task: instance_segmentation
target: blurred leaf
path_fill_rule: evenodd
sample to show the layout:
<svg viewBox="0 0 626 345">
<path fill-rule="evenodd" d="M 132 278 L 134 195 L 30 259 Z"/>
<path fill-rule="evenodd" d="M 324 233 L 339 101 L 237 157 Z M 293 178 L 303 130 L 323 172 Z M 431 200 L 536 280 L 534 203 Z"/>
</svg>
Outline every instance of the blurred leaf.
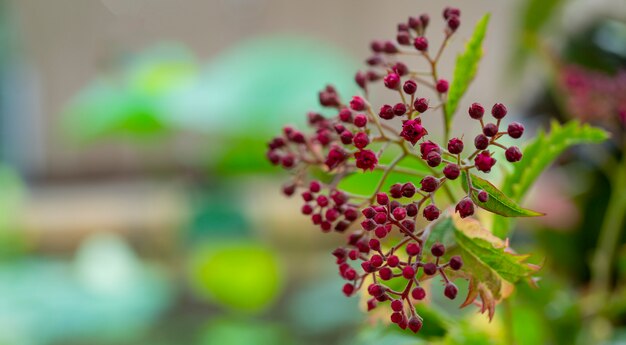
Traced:
<svg viewBox="0 0 626 345">
<path fill-rule="evenodd" d="M 556 11 L 564 0 L 526 0 L 521 3 L 519 21 L 518 36 L 512 59 L 513 66 L 517 68 L 511 69 L 515 72 L 523 71 L 520 66 L 528 56 L 530 49 L 535 49 L 537 45 L 538 34 L 545 26 L 556 12 Z"/>
<path fill-rule="evenodd" d="M 144 138 L 167 133 L 173 128 L 166 115 L 173 110 L 167 106 L 170 98 L 176 96 L 176 92 L 195 79 L 197 75 L 197 64 L 189 51 L 179 45 L 161 44 L 135 55 L 113 66 L 113 73 L 99 76 L 77 93 L 64 108 L 62 128 L 68 135 L 70 139 L 82 143 L 90 143 L 94 141 L 111 137 Z"/>
<path fill-rule="evenodd" d="M 267 345 L 278 345 L 295 344 L 290 339 L 288 333 L 284 328 L 277 324 L 255 320 L 213 319 L 208 325 L 202 334 L 200 341 L 197 345 L 229 345 L 244 344 Z"/>
<path fill-rule="evenodd" d="M 196 82 L 179 92 L 177 97 L 172 99 L 171 106 L 175 111 L 168 113 L 168 120 L 190 130 L 195 131 L 243 136 L 269 137 L 287 123 L 297 126 L 305 124 L 307 111 L 322 111 L 316 93 L 330 83 L 334 85 L 344 100 L 349 98 L 359 90 L 353 79 L 358 63 L 341 49 L 325 42 L 301 35 L 282 35 L 258 36 L 252 39 L 239 42 L 212 58 L 202 70 Z"/>
<path fill-rule="evenodd" d="M 288 324 L 291 329 L 297 329 L 299 334 L 303 334 L 318 337 L 324 335 L 328 335 L 346 330 L 362 323 L 365 315 L 359 309 L 357 298 L 346 298 L 341 291 L 342 281 L 338 276 L 334 279 L 318 281 L 314 281 L 296 289 L 294 294 L 288 298 L 286 305 Z M 319 302 L 324 300 L 324 304 Z"/>
<path fill-rule="evenodd" d="M 256 243 L 240 240 L 236 242 L 219 242 L 213 241 L 209 244 L 201 245 L 193 251 L 189 276 L 193 286 L 200 296 L 232 309 L 248 312 L 257 312 L 267 307 L 278 295 L 282 281 L 278 260 L 272 250 Z"/>
<path fill-rule="evenodd" d="M 448 250 L 447 256 L 460 255 L 464 262 L 462 270 L 453 274 L 470 280 L 468 295 L 462 307 L 473 303 L 476 298 L 480 297 L 482 301 L 482 312 L 488 311 L 490 319 L 495 311 L 495 306 L 498 301 L 508 296 L 513 291 L 515 283 L 522 279 L 529 279 L 532 274 L 537 271 L 538 267 L 524 262 L 529 256 L 514 254 L 506 242 L 492 235 L 488 230 L 484 229 L 478 221 L 470 218 L 465 219 L 456 216 L 443 218 L 435 224 L 429 237 L 442 238 L 450 237 L 449 233 L 453 233 L 455 245 Z"/>
<path fill-rule="evenodd" d="M 415 334 L 404 331 L 395 325 L 381 324 L 376 324 L 378 325 L 365 327 L 362 332 L 359 333 L 357 337 L 348 343 L 350 345 L 412 345 L 433 344 L 432 342 L 419 338 Z"/>
<path fill-rule="evenodd" d="M 498 189 L 492 184 L 490 182 L 470 173 L 470 177 L 473 187 L 479 190 L 484 190 L 490 196 L 486 202 L 482 202 L 478 200 L 478 191 L 473 191 L 470 196 L 474 204 L 484 209 L 505 217 L 532 217 L 544 215 L 544 214 L 523 208 Z M 464 190 L 467 192 L 468 188 L 467 183 L 467 172 L 462 172 L 462 182 Z"/>
<path fill-rule="evenodd" d="M 231 176 L 234 174 L 244 174 L 277 171 L 277 169 L 271 165 L 266 157 L 267 143 L 266 138 L 260 137 L 246 136 L 221 138 L 221 142 L 223 146 L 215 160 L 215 168 L 218 173 L 223 176 Z"/>
<path fill-rule="evenodd" d="M 513 171 L 505 176 L 502 186 L 502 192 L 513 200 L 520 202 L 542 172 L 551 165 L 554 160 L 565 150 L 574 145 L 584 143 L 599 143 L 607 139 L 609 135 L 606 131 L 575 121 L 571 121 L 563 125 L 552 122 L 550 133 L 540 131 L 531 143 L 524 148 L 524 158 L 513 166 Z M 496 236 L 503 237 L 508 234 L 511 224 L 509 220 L 496 216 L 494 220 L 493 229 Z"/>
<path fill-rule="evenodd" d="M 25 187 L 23 182 L 19 175 L 12 169 L 4 164 L 0 164 L 0 258 L 4 259 L 18 256 L 26 249 L 26 239 L 24 234 L 21 230 L 19 222 L 23 208 L 25 195 Z"/>
<path fill-rule="evenodd" d="M 79 143 L 90 143 L 97 140 L 113 136 L 145 137 L 164 133 L 168 130 L 167 126 L 161 119 L 161 110 L 154 100 L 149 97 L 123 88 L 108 80 L 99 80 L 80 92 L 64 111 L 62 127 L 70 139 Z"/>
<path fill-rule="evenodd" d="M 475 27 L 473 35 L 467 43 L 464 52 L 458 55 L 457 58 L 452 81 L 448 93 L 448 98 L 445 105 L 448 120 L 451 121 L 457 109 L 459 101 L 462 98 L 476 74 L 480 60 L 483 54 L 482 43 L 486 34 L 488 23 L 490 18 L 490 14 L 485 14 L 478 22 Z"/>
</svg>

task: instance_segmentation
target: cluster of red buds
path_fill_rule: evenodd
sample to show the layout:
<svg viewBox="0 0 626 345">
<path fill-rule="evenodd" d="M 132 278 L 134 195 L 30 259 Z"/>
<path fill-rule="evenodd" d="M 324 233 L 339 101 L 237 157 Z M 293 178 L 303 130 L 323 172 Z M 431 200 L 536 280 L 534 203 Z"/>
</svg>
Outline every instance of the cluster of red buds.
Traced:
<svg viewBox="0 0 626 345">
<path fill-rule="evenodd" d="M 320 105 L 334 110 L 336 115 L 330 118 L 317 113 L 308 113 L 308 124 L 314 129 L 310 135 L 291 127 L 285 127 L 281 135 L 270 141 L 267 156 L 271 162 L 293 172 L 293 180 L 282 188 L 285 195 L 291 196 L 298 193 L 304 202 L 300 211 L 324 232 L 348 233 L 347 244 L 333 251 L 341 277 L 347 281 L 343 288 L 344 295 L 351 296 L 365 285 L 371 298 L 367 303 L 370 310 L 383 303 L 391 305 L 391 322 L 416 332 L 422 327 L 422 320 L 413 305 L 426 297 L 426 291 L 421 285 L 424 281 L 440 275 L 445 285 L 444 293 L 447 298 L 455 299 L 458 289 L 445 272 L 462 269 L 463 263 L 461 256 L 453 256 L 446 262 L 439 261 L 447 249 L 440 243 L 424 248 L 429 228 L 445 209 L 437 205 L 436 193 L 443 191 L 455 207 L 455 211 L 463 218 L 474 215 L 475 204 L 470 197 L 474 192 L 480 204 L 488 201 L 488 193 L 473 187 L 468 173 L 474 169 L 488 174 L 497 162 L 492 156 L 493 150 L 503 149 L 508 162 L 518 162 L 523 156 L 516 146 L 508 147 L 497 141 L 502 137 L 521 138 L 525 128 L 519 123 L 511 123 L 503 130 L 502 120 L 507 114 L 507 108 L 499 102 L 491 107 L 492 122 L 486 119 L 484 106 L 476 102 L 469 107 L 468 115 L 479 122 L 481 130 L 472 143 L 475 149 L 468 150 L 462 137 L 448 138 L 447 130 L 442 144 L 435 143 L 421 119 L 444 110 L 449 83 L 437 75 L 437 63 L 449 39 L 460 25 L 460 9 L 447 7 L 442 14 L 446 22 L 445 37 L 435 56 L 430 54 L 429 42 L 425 36 L 430 19 L 426 14 L 409 18 L 407 22 L 398 24 L 397 41 L 375 41 L 370 45 L 374 55 L 367 59 L 370 70 L 356 73 L 355 81 L 363 91 L 363 96 L 354 96 L 345 104 L 334 87 L 328 86 L 319 93 Z M 374 170 L 382 170 L 382 177 L 372 195 L 357 195 L 338 189 L 339 181 L 354 173 L 369 173 Z M 420 178 L 418 186 L 410 181 L 396 181 L 389 190 L 382 190 L 391 172 L 409 170 L 398 165 L 402 160 L 410 157 L 417 159 L 429 173 L 413 172 Z M 376 107 L 368 101 L 368 85 L 381 80 L 386 88 L 398 95 L 398 102 Z M 427 72 L 413 70 L 398 59 L 406 55 L 416 55 L 424 58 L 432 69 Z M 400 154 L 388 164 L 380 164 L 379 159 L 390 146 L 399 147 Z M 455 198 L 450 185 L 466 178 L 466 193 L 459 198 Z M 308 171 L 321 169 L 329 175 L 328 183 L 308 179 Z M 393 279 L 405 279 L 405 288 L 396 291 L 384 283 Z M 418 89 L 425 89 L 436 96 L 434 103 Z"/>
<path fill-rule="evenodd" d="M 610 75 L 603 73 L 589 70 L 573 65 L 568 65 L 560 70 L 560 88 L 564 92 L 567 109 L 571 114 L 583 120 L 613 122 L 617 119 L 622 127 L 626 129 L 626 70 L 620 70 L 614 75 Z"/>
</svg>

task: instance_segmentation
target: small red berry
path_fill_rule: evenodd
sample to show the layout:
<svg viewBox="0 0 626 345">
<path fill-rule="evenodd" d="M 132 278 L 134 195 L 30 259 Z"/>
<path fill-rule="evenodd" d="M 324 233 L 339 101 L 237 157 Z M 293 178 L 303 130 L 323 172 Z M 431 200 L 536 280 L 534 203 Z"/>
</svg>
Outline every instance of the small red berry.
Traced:
<svg viewBox="0 0 626 345">
<path fill-rule="evenodd" d="M 419 286 L 415 288 L 411 291 L 411 293 L 412 297 L 417 300 L 422 300 L 425 298 L 426 294 L 425 290 L 421 287 Z"/>
<path fill-rule="evenodd" d="M 383 80 L 386 87 L 393 90 L 398 89 L 400 82 L 400 76 L 395 73 L 391 73 L 386 76 L 385 76 Z"/>
<path fill-rule="evenodd" d="M 384 44 L 384 52 L 388 54 L 394 54 L 398 52 L 398 50 L 394 43 L 390 41 L 385 41 Z"/>
<path fill-rule="evenodd" d="M 412 203 L 406 206 L 407 213 L 407 216 L 412 217 L 416 216 L 418 212 L 418 209 L 416 205 Z"/>
<path fill-rule="evenodd" d="M 361 211 L 364 216 L 369 219 L 373 218 L 376 214 L 376 211 L 371 207 L 367 207 Z"/>
<path fill-rule="evenodd" d="M 388 233 L 387 229 L 383 226 L 378 226 L 374 231 L 374 233 L 377 237 L 382 239 L 382 238 L 386 237 L 386 236 Z"/>
<path fill-rule="evenodd" d="M 367 147 L 367 146 L 370 142 L 368 135 L 364 132 L 359 132 L 354 136 L 353 140 L 354 146 L 360 149 Z"/>
<path fill-rule="evenodd" d="M 313 208 L 312 206 L 308 204 L 304 204 L 301 209 L 302 214 L 307 215 L 308 215 L 312 214 L 313 210 Z"/>
<path fill-rule="evenodd" d="M 398 207 L 392 211 L 393 215 L 396 220 L 402 220 L 406 217 L 407 213 L 405 208 L 401 207 Z"/>
<path fill-rule="evenodd" d="M 430 19 L 428 14 L 424 13 L 425 14 L 421 14 L 419 18 L 422 25 L 425 29 L 428 26 Z"/>
<path fill-rule="evenodd" d="M 428 154 L 434 151 L 435 152 L 439 154 L 441 154 L 441 148 L 435 143 L 429 140 L 420 144 L 420 148 L 421 158 L 425 160 L 427 159 Z"/>
<path fill-rule="evenodd" d="M 492 123 L 489 123 L 485 125 L 483 129 L 483 134 L 488 137 L 494 137 L 498 132 L 498 127 L 497 125 Z"/>
<path fill-rule="evenodd" d="M 344 285 L 342 290 L 344 294 L 348 297 L 352 295 L 354 291 L 355 290 L 354 285 L 348 283 Z"/>
<path fill-rule="evenodd" d="M 441 79 L 437 81 L 436 85 L 436 89 L 439 93 L 443 93 L 447 92 L 449 88 L 449 84 L 447 80 L 443 79 Z"/>
<path fill-rule="evenodd" d="M 454 180 L 460 175 L 460 169 L 458 165 L 450 163 L 444 167 L 443 172 L 447 179 Z"/>
<path fill-rule="evenodd" d="M 403 196 L 409 198 L 413 197 L 415 195 L 416 189 L 415 185 L 413 183 L 409 182 L 403 184 L 401 189 L 402 195 Z"/>
<path fill-rule="evenodd" d="M 477 195 L 478 200 L 483 203 L 488 201 L 489 196 L 487 192 L 483 190 L 480 190 Z"/>
<path fill-rule="evenodd" d="M 444 290 L 444 295 L 448 298 L 452 300 L 454 300 L 456 297 L 458 292 L 458 288 L 452 283 L 447 283 Z"/>
<path fill-rule="evenodd" d="M 351 142 L 352 144 L 352 139 L 354 138 L 354 134 L 353 136 L 351 131 L 346 130 L 340 133 L 339 138 L 344 145 L 349 145 Z"/>
<path fill-rule="evenodd" d="M 415 333 L 419 332 L 423 325 L 423 324 L 422 320 L 419 317 L 413 316 L 409 319 L 408 323 L 408 327 L 411 331 Z"/>
<path fill-rule="evenodd" d="M 423 113 L 428 110 L 428 105 L 429 103 L 427 99 L 425 98 L 419 98 L 414 101 L 414 107 L 417 112 L 422 113 Z"/>
<path fill-rule="evenodd" d="M 507 113 L 507 109 L 506 106 L 501 103 L 497 103 L 492 107 L 492 111 L 491 112 L 493 117 L 497 119 L 501 119 L 505 117 Z"/>
<path fill-rule="evenodd" d="M 430 275 L 434 275 L 437 271 L 437 265 L 435 265 L 435 264 L 431 262 L 429 263 L 424 264 L 423 269 L 425 274 Z"/>
<path fill-rule="evenodd" d="M 380 241 L 377 239 L 371 238 L 368 243 L 370 248 L 373 250 L 380 250 Z"/>
<path fill-rule="evenodd" d="M 383 280 L 389 280 L 392 278 L 393 274 L 392 270 L 388 267 L 384 267 L 380 269 L 378 273 L 380 278 Z"/>
<path fill-rule="evenodd" d="M 284 186 L 283 185 L 282 192 L 287 196 L 291 196 L 295 193 L 296 187 L 296 185 L 294 184 L 289 184 Z"/>
<path fill-rule="evenodd" d="M 410 95 L 412 95 L 416 92 L 417 88 L 417 84 L 415 81 L 411 80 L 408 80 L 404 83 L 403 88 L 404 92 Z"/>
<path fill-rule="evenodd" d="M 404 317 L 401 313 L 397 312 L 395 312 L 391 314 L 390 319 L 392 323 L 398 324 L 402 321 Z"/>
<path fill-rule="evenodd" d="M 436 220 L 440 215 L 440 211 L 435 205 L 431 204 L 431 205 L 426 206 L 423 211 L 423 215 L 426 220 L 432 221 Z"/>
<path fill-rule="evenodd" d="M 364 99 L 358 96 L 354 96 L 350 102 L 350 108 L 356 111 L 360 111 L 365 110 L 366 106 L 366 103 Z"/>
<path fill-rule="evenodd" d="M 386 213 L 380 212 L 374 216 L 374 221 L 378 224 L 385 224 L 387 221 L 387 217 Z"/>
<path fill-rule="evenodd" d="M 414 256 L 418 255 L 421 251 L 421 249 L 418 243 L 412 242 L 406 245 L 406 251 L 409 256 Z"/>
<path fill-rule="evenodd" d="M 405 31 L 401 31 L 397 33 L 396 39 L 399 45 L 410 45 L 411 37 L 409 33 Z"/>
<path fill-rule="evenodd" d="M 371 296 L 376 297 L 383 295 L 386 291 L 386 288 L 378 284 L 370 284 L 368 287 L 368 292 Z"/>
<path fill-rule="evenodd" d="M 431 167 L 438 167 L 442 160 L 441 154 L 437 152 L 433 151 L 429 153 L 428 153 L 426 157 L 427 164 Z"/>
<path fill-rule="evenodd" d="M 450 258 L 449 265 L 451 269 L 455 270 L 459 270 L 463 266 L 463 262 L 461 257 L 459 256 L 454 256 Z"/>
<path fill-rule="evenodd" d="M 383 262 L 383 258 L 379 255 L 377 253 L 370 258 L 370 262 L 373 267 L 378 267 L 382 266 Z"/>
<path fill-rule="evenodd" d="M 382 106 L 381 107 L 379 111 L 379 116 L 383 119 L 389 120 L 393 118 L 395 114 L 393 109 L 390 105 L 386 104 Z"/>
<path fill-rule="evenodd" d="M 367 301 L 367 311 L 370 311 L 376 308 L 377 304 L 377 300 L 374 298 L 372 298 Z"/>
<path fill-rule="evenodd" d="M 426 37 L 420 36 L 418 37 L 416 37 L 414 41 L 414 47 L 419 51 L 426 51 L 428 48 L 428 41 Z"/>
<path fill-rule="evenodd" d="M 388 194 L 380 192 L 382 193 L 377 193 L 376 196 L 377 203 L 380 205 L 386 205 L 389 203 L 389 199 Z"/>
<path fill-rule="evenodd" d="M 473 103 L 470 107 L 468 111 L 470 117 L 477 120 L 482 118 L 484 114 L 484 110 L 483 106 L 479 103 Z"/>
<path fill-rule="evenodd" d="M 483 150 L 487 148 L 489 144 L 489 140 L 484 134 L 480 134 L 475 138 L 474 143 L 476 148 L 480 150 Z"/>
<path fill-rule="evenodd" d="M 384 48 L 384 43 L 380 41 L 372 41 L 370 45 L 371 50 L 376 53 L 380 53 L 383 52 Z"/>
<path fill-rule="evenodd" d="M 451 16 L 447 21 L 447 25 L 449 29 L 453 32 L 457 30 L 460 25 L 460 18 L 457 16 Z"/>
<path fill-rule="evenodd" d="M 397 74 L 400 76 L 401 76 L 405 75 L 409 73 L 409 69 L 407 65 L 401 62 L 397 62 L 392 66 L 392 70 Z"/>
<path fill-rule="evenodd" d="M 412 279 L 415 275 L 415 270 L 410 266 L 406 266 L 402 271 L 402 276 L 406 279 Z"/>
<path fill-rule="evenodd" d="M 378 163 L 378 159 L 376 155 L 373 151 L 369 150 L 362 150 L 355 153 L 356 165 L 359 168 L 363 170 L 370 170 L 370 171 L 374 169 Z"/>
<path fill-rule="evenodd" d="M 355 117 L 354 115 L 353 124 L 356 126 L 361 128 L 366 126 L 367 124 L 367 119 L 366 115 L 362 114 L 357 114 Z"/>
<path fill-rule="evenodd" d="M 453 154 L 459 154 L 463 151 L 464 147 L 463 141 L 461 139 L 457 138 L 453 138 L 449 140 L 448 145 L 448 151 Z"/>
<path fill-rule="evenodd" d="M 492 167 L 496 164 L 496 159 L 492 158 L 489 151 L 483 151 L 475 157 L 474 162 L 476 166 L 477 169 L 481 171 L 486 173 L 490 172 Z"/>
<path fill-rule="evenodd" d="M 444 255 L 445 253 L 445 247 L 443 244 L 439 243 L 435 243 L 431 248 L 431 253 L 436 257 L 440 257 Z"/>
<path fill-rule="evenodd" d="M 510 146 L 505 152 L 505 156 L 508 162 L 517 162 L 521 160 L 522 158 L 522 153 L 519 148 L 515 146 Z"/>
<path fill-rule="evenodd" d="M 455 208 L 455 211 L 458 212 L 461 217 L 461 218 L 465 218 L 474 214 L 474 207 L 473 202 L 467 197 L 458 202 Z"/>
<path fill-rule="evenodd" d="M 309 188 L 310 192 L 314 193 L 318 193 L 321 189 L 321 185 L 319 181 L 311 181 L 309 185 Z"/>
<path fill-rule="evenodd" d="M 439 185 L 439 180 L 432 176 L 425 176 L 421 181 L 421 190 L 425 191 L 430 193 L 435 191 Z"/>
<path fill-rule="evenodd" d="M 453 7 L 446 7 L 443 12 L 443 16 L 446 20 L 453 16 L 461 17 L 460 16 L 461 14 L 460 9 Z"/>
<path fill-rule="evenodd" d="M 396 299 L 391 302 L 391 309 L 396 312 L 401 312 L 403 309 L 403 302 L 400 300 Z"/>
<path fill-rule="evenodd" d="M 393 185 L 392 185 L 390 189 L 390 194 L 392 198 L 401 198 L 403 193 L 402 190 L 403 186 L 401 184 L 397 183 Z"/>
<path fill-rule="evenodd" d="M 520 138 L 523 134 L 524 130 L 524 126 L 521 124 L 517 122 L 512 122 L 514 123 L 509 124 L 507 131 L 510 137 L 516 139 Z"/>
<path fill-rule="evenodd" d="M 344 122 L 352 122 L 352 112 L 347 108 L 343 108 L 339 113 L 338 115 L 340 120 Z"/>
<path fill-rule="evenodd" d="M 387 257 L 387 262 L 388 266 L 393 267 L 394 267 L 398 266 L 399 262 L 399 260 L 398 256 L 394 255 L 391 255 Z"/>
<path fill-rule="evenodd" d="M 398 103 L 393 107 L 393 111 L 396 116 L 401 116 L 405 114 L 407 110 L 406 105 L 402 103 Z"/>
</svg>

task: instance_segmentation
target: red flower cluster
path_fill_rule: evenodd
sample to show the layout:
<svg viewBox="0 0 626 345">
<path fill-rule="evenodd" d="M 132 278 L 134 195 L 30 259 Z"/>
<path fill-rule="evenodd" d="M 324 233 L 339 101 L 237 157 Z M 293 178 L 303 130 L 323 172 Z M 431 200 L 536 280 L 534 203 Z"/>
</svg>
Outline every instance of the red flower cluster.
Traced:
<svg viewBox="0 0 626 345">
<path fill-rule="evenodd" d="M 427 296 L 421 282 L 437 275 L 441 276 L 445 285 L 444 294 L 452 300 L 457 296 L 457 288 L 445 273 L 447 269 L 458 270 L 462 268 L 462 258 L 453 255 L 445 264 L 440 260 L 446 248 L 438 242 L 431 246 L 429 254 L 423 252 L 427 230 L 432 224 L 422 227 L 417 225 L 437 220 L 442 213 L 435 195 L 444 192 L 462 218 L 474 215 L 475 205 L 470 196 L 475 192 L 479 203 L 490 202 L 488 193 L 473 187 L 468 173 L 474 169 L 488 174 L 497 162 L 488 148 L 505 150 L 505 158 L 511 162 L 518 162 L 523 156 L 517 147 L 507 147 L 497 141 L 504 135 L 520 139 L 525 129 L 520 123 L 511 123 L 505 132 L 500 129 L 508 109 L 501 103 L 493 105 L 491 112 L 494 122 L 485 124 L 483 105 L 473 103 L 468 110 L 469 117 L 480 122 L 481 132 L 474 140 L 475 150 L 463 156 L 467 149 L 462 137 L 445 138 L 442 146 L 432 139 L 423 124 L 422 117 L 444 108 L 449 82 L 438 77 L 436 64 L 447 41 L 460 25 L 460 10 L 446 7 L 442 16 L 446 22 L 445 39 L 436 56 L 429 55 L 429 42 L 424 35 L 430 20 L 427 14 L 409 18 L 407 22 L 398 25 L 397 44 L 391 41 L 374 41 L 371 45 L 374 55 L 367 59 L 370 70 L 356 73 L 355 80 L 364 92 L 364 97 L 354 95 L 346 105 L 331 85 L 319 93 L 320 105 L 336 110 L 336 116 L 328 118 L 316 113 L 309 113 L 308 122 L 313 130 L 309 135 L 287 126 L 281 135 L 271 140 L 267 156 L 271 162 L 294 172 L 294 180 L 283 188 L 284 193 L 291 196 L 299 189 L 304 202 L 301 212 L 324 231 L 349 232 L 346 246 L 334 251 L 340 274 L 347 282 L 342 290 L 349 297 L 365 284 L 371 298 L 367 304 L 371 310 L 380 302 L 390 302 L 392 322 L 416 332 L 423 326 L 413 304 Z M 342 179 L 361 170 L 366 174 L 374 170 L 383 171 L 382 177 L 372 195 L 354 195 L 336 188 Z M 412 181 L 398 181 L 387 190 L 382 190 L 391 172 L 399 170 L 400 161 L 411 157 L 423 163 L 427 174 L 403 168 L 403 172 L 419 176 L 419 189 Z M 377 114 L 367 98 L 369 84 L 380 81 L 399 97 L 398 103 L 381 105 Z M 429 74 L 432 80 L 425 80 L 423 72 L 415 71 L 397 59 L 406 54 L 420 55 L 433 66 Z M 328 182 L 306 181 L 309 168 L 321 168 L 329 175 Z M 468 193 L 455 201 L 449 185 L 456 180 L 463 180 Z M 381 157 L 391 145 L 398 147 L 401 153 L 389 164 L 380 164 Z M 384 283 L 395 278 L 405 279 L 405 289 L 395 291 Z M 432 106 L 422 89 L 431 90 L 439 103 Z"/>
</svg>

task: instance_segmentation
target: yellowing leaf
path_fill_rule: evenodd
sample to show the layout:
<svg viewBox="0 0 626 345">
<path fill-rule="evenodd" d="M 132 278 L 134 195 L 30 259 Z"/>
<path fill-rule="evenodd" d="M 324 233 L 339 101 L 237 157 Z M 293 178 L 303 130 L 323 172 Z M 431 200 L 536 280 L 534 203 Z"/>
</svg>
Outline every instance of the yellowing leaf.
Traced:
<svg viewBox="0 0 626 345">
<path fill-rule="evenodd" d="M 497 303 L 511 294 L 514 288 L 514 284 L 523 279 L 532 282 L 529 277 L 538 270 L 538 266 L 526 263 L 528 256 L 515 254 L 508 246 L 508 242 L 500 239 L 482 227 L 478 221 L 470 218 L 463 219 L 455 215 L 453 218 L 449 217 L 441 219 L 433 228 L 426 245 L 442 239 L 448 238 L 449 251 L 446 256 L 460 255 L 464 262 L 463 269 L 450 275 L 464 278 L 469 280 L 469 290 L 468 295 L 461 307 L 476 303 L 479 296 L 481 312 L 487 312 L 490 319 L 493 317 Z M 449 233 L 453 234 L 454 243 L 450 243 Z"/>
</svg>

